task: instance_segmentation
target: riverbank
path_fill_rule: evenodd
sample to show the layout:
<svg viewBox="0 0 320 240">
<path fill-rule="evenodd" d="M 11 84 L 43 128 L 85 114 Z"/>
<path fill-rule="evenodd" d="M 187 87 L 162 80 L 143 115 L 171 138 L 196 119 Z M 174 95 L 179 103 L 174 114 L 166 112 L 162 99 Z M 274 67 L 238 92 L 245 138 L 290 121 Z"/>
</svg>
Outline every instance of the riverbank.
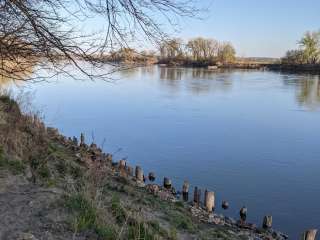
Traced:
<svg viewBox="0 0 320 240">
<path fill-rule="evenodd" d="M 275 71 L 281 71 L 293 73 L 300 73 L 298 72 L 305 73 L 310 73 L 319 74 L 320 72 L 320 64 L 271 64 L 267 66 L 267 69 Z"/>
<path fill-rule="evenodd" d="M 194 203 L 190 190 L 189 197 L 191 202 L 183 201 L 177 191 L 169 186 L 165 188 L 155 184 L 147 179 L 147 175 L 137 170 L 137 174 L 133 174 L 133 169 L 124 159 L 113 159 L 111 155 L 103 152 L 95 143 L 87 145 L 82 134 L 81 140 L 68 138 L 60 134 L 56 129 L 48 128 L 35 116 L 30 116 L 22 114 L 16 102 L 5 96 L 0 98 L 0 127 L 1 131 L 0 140 L 1 149 L 0 154 L 0 182 L 1 218 L 5 220 L 0 223 L 0 239 L 14 239 L 29 236 L 29 239 L 138 239 L 270 239 L 284 239 L 285 235 L 271 229 L 263 229 L 245 221 L 239 222 L 230 218 L 208 212 L 201 201 Z M 220 208 L 220 204 L 213 202 L 216 208 Z M 29 206 L 22 210 L 20 206 Z"/>
</svg>

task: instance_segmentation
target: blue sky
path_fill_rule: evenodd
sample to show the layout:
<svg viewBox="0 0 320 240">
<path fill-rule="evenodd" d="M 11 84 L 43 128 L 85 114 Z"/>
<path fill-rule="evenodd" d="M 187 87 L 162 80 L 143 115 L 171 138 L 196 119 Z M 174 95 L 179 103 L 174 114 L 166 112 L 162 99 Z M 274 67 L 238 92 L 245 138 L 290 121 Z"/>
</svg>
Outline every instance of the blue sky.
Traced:
<svg viewBox="0 0 320 240">
<path fill-rule="evenodd" d="M 275 57 L 280 57 L 284 55 L 287 49 L 297 48 L 297 41 L 301 38 L 302 34 L 308 30 L 316 30 L 320 29 L 320 0 L 204 0 L 200 3 L 209 7 L 207 12 L 203 13 L 204 19 L 200 20 L 184 19 L 180 21 L 181 29 L 175 36 L 187 39 L 194 37 L 201 36 L 213 38 L 220 40 L 232 42 L 236 48 L 238 55 L 247 57 L 252 56 Z"/>
</svg>

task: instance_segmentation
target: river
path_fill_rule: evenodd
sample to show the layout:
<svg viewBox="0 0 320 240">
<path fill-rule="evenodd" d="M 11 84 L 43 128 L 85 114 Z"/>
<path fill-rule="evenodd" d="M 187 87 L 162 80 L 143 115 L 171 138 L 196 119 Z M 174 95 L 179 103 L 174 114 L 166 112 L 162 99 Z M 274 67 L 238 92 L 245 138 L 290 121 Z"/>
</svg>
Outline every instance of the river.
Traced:
<svg viewBox="0 0 320 240">
<path fill-rule="evenodd" d="M 153 66 L 132 69 L 114 74 L 112 82 L 96 81 L 80 81 L 65 77 L 58 77 L 47 82 L 20 85 L 12 87 L 16 91 L 20 90 L 32 97 L 32 106 L 40 111 L 48 125 L 56 127 L 67 136 L 79 136 L 80 132 L 84 132 L 88 142 L 94 141 L 106 151 L 113 153 L 116 159 L 127 158 L 129 164 L 143 166 L 145 173 L 155 171 L 160 182 L 164 176 L 171 177 L 176 188 L 180 190 L 184 180 L 188 180 L 192 185 L 216 191 L 217 212 L 238 218 L 239 209 L 243 206 L 248 207 L 248 221 L 261 225 L 264 215 L 272 214 L 275 228 L 287 233 L 294 239 L 303 231 L 310 228 L 320 228 L 320 154 L 319 140 L 320 136 L 320 76 L 289 74 L 265 71 L 210 71 L 203 69 L 179 68 L 168 68 Z M 231 207 L 226 212 L 220 206 L 223 199 L 229 201 Z"/>
</svg>

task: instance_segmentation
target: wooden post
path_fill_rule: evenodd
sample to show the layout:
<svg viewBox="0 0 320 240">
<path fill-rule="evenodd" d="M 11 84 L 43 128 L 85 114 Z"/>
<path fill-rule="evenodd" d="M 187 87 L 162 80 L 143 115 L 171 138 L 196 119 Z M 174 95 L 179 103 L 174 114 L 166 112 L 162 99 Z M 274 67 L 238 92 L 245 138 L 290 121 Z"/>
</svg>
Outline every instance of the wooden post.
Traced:
<svg viewBox="0 0 320 240">
<path fill-rule="evenodd" d="M 155 181 L 156 177 L 154 172 L 150 172 L 148 176 L 148 177 L 151 182 Z"/>
<path fill-rule="evenodd" d="M 272 216 L 265 216 L 263 220 L 263 226 L 261 226 L 265 229 L 271 229 L 272 227 Z"/>
<path fill-rule="evenodd" d="M 143 182 L 143 171 L 141 167 L 140 166 L 136 166 L 135 172 L 135 176 L 137 181 Z"/>
<path fill-rule="evenodd" d="M 198 187 L 195 187 L 194 190 L 194 205 L 198 207 L 200 206 L 201 194 L 201 189 L 198 189 Z"/>
<path fill-rule="evenodd" d="M 302 236 L 302 240 L 314 240 L 316 239 L 317 231 L 316 229 L 311 229 L 306 231 L 305 231 L 303 235 Z"/>
<path fill-rule="evenodd" d="M 80 136 L 80 146 L 83 146 L 85 143 L 85 138 L 83 133 L 81 133 Z"/>
<path fill-rule="evenodd" d="M 170 189 L 172 187 L 172 183 L 170 179 L 166 177 L 164 177 L 164 179 L 163 186 L 168 189 Z"/>
<path fill-rule="evenodd" d="M 126 165 L 126 161 L 123 159 L 119 161 L 119 169 L 125 169 Z"/>
<path fill-rule="evenodd" d="M 189 185 L 188 181 L 184 181 L 184 183 L 182 189 L 183 199 L 184 201 L 188 201 L 189 191 Z"/>
<path fill-rule="evenodd" d="M 214 210 L 215 206 L 215 197 L 214 192 L 211 192 L 206 190 L 205 195 L 205 206 L 207 210 L 207 211 L 211 213 Z"/>
<path fill-rule="evenodd" d="M 247 217 L 247 208 L 246 207 L 242 207 L 240 210 L 240 218 L 242 222 L 245 222 Z"/>
<path fill-rule="evenodd" d="M 222 208 L 225 210 L 229 208 L 229 203 L 227 201 L 223 201 L 222 204 Z"/>
<path fill-rule="evenodd" d="M 206 209 L 207 197 L 207 193 L 208 193 L 207 189 L 205 189 L 204 196 L 204 205 Z"/>
<path fill-rule="evenodd" d="M 132 178 L 133 174 L 133 168 L 130 166 L 126 166 L 126 168 L 128 176 L 131 176 Z"/>
</svg>

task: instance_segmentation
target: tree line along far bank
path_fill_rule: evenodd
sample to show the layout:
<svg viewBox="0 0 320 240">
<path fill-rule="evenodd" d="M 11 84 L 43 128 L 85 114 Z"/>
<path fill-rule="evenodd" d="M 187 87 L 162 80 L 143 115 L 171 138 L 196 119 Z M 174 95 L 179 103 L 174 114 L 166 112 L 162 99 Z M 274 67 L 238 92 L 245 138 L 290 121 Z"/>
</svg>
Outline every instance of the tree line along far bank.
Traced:
<svg viewBox="0 0 320 240">
<path fill-rule="evenodd" d="M 158 45 L 157 51 L 142 51 L 140 52 L 131 48 L 122 48 L 116 51 L 111 51 L 107 59 L 106 60 L 114 62 L 147 62 L 172 65 L 208 66 L 209 65 L 224 64 L 233 63 L 236 59 L 236 51 L 232 44 L 228 42 L 220 42 L 214 39 L 198 37 L 190 40 L 186 42 L 179 38 L 170 39 L 162 42 Z"/>
</svg>

